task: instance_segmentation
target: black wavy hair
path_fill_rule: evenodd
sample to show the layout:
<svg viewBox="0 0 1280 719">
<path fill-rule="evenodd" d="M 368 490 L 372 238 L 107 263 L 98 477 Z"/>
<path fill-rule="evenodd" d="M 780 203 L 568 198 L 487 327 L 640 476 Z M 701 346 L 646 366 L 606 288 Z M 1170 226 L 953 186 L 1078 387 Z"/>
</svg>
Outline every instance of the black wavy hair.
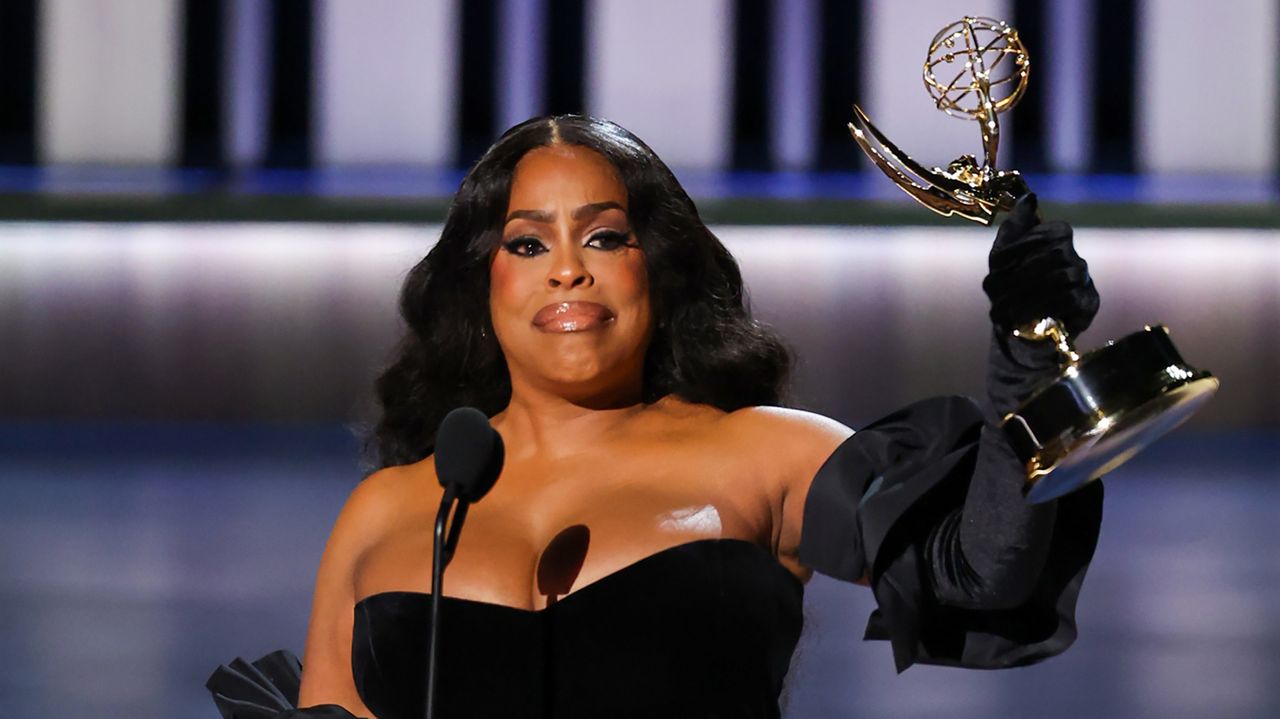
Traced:
<svg viewBox="0 0 1280 719">
<path fill-rule="evenodd" d="M 695 206 L 674 175 L 647 145 L 616 123 L 578 114 L 529 119 L 504 133 L 465 176 L 449 210 L 439 241 L 405 278 L 398 304 L 407 329 L 393 354 L 394 360 L 376 380 L 376 395 L 381 407 L 380 419 L 364 439 L 365 468 L 371 470 L 418 461 L 432 453 L 436 429 L 446 413 L 457 406 L 471 405 L 492 416 L 507 407 L 512 389 L 505 360 L 489 326 L 489 264 L 500 240 L 514 169 L 521 158 L 532 149 L 560 143 L 586 147 L 605 157 L 617 170 L 628 194 L 628 215 L 646 260 L 655 325 L 646 357 L 642 399 L 651 403 L 669 394 L 729 411 L 752 405 L 781 404 L 792 362 L 790 351 L 773 331 L 751 318 L 737 262 L 701 220 Z"/>
</svg>

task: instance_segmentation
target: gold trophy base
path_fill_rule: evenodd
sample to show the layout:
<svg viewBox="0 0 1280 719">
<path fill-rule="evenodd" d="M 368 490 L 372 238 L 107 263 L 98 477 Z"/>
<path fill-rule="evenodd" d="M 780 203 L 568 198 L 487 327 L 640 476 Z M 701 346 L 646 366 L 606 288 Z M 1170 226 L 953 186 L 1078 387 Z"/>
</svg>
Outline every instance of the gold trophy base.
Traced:
<svg viewBox="0 0 1280 719">
<path fill-rule="evenodd" d="M 1146 328 L 1068 362 L 1059 375 L 1037 389 L 1018 409 L 1006 416 L 1002 426 L 1018 458 L 1027 464 L 1027 499 L 1034 503 L 1049 501 L 1075 490 L 1126 462 L 1149 444 L 1181 424 L 1213 396 L 1220 382 L 1208 372 L 1193 368 L 1183 361 L 1163 326 Z"/>
</svg>

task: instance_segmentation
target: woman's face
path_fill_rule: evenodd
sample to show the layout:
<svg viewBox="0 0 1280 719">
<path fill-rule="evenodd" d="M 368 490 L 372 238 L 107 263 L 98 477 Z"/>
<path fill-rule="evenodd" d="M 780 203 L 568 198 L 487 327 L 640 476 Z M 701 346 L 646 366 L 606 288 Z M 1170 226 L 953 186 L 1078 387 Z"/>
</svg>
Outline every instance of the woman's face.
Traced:
<svg viewBox="0 0 1280 719">
<path fill-rule="evenodd" d="M 580 401 L 610 402 L 638 400 L 652 321 L 645 259 L 629 220 L 627 191 L 613 166 L 600 154 L 581 146 L 557 145 L 530 150 L 516 166 L 501 241 L 490 265 L 490 305 L 492 324 L 510 369 L 513 388 L 530 387 Z"/>
</svg>

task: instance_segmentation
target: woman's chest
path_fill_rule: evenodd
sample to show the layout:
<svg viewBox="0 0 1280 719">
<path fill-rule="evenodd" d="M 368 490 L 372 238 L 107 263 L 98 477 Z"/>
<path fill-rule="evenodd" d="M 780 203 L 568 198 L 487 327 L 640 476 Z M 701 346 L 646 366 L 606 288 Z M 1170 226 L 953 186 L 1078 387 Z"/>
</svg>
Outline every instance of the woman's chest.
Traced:
<svg viewBox="0 0 1280 719">
<path fill-rule="evenodd" d="M 528 609 L 541 609 L 572 593 L 671 547 L 704 539 L 733 538 L 771 547 L 775 514 L 772 502 L 751 470 L 728 460 L 716 466 L 666 462 L 593 461 L 584 457 L 575 463 L 515 462 L 508 465 L 491 494 L 470 507 L 454 559 L 449 566 L 446 587 L 449 596 Z M 355 576 L 357 598 L 387 591 L 429 591 L 434 500 L 425 498 L 420 509 L 404 513 L 359 560 Z"/>
</svg>

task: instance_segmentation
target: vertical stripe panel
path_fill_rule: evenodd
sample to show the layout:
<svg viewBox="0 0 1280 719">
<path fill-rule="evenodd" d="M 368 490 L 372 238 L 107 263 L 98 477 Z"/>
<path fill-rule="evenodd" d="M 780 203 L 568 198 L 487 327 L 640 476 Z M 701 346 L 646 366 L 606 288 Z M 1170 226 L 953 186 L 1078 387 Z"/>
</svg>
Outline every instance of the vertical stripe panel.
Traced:
<svg viewBox="0 0 1280 719">
<path fill-rule="evenodd" d="M 1057 62 L 1047 41 L 1046 0 L 1013 0 L 1013 15 L 1009 20 L 1016 29 L 1031 59 L 1031 73 L 1026 92 L 1019 104 L 1006 114 L 1007 124 L 1020 141 L 1010 150 L 1001 151 L 1000 168 L 1009 167 L 1025 172 L 1043 172 L 1046 166 L 1046 106 L 1048 94 L 1045 82 L 1046 70 Z"/>
<path fill-rule="evenodd" d="M 1051 60 L 1045 72 L 1036 73 L 1034 53 L 1032 82 L 1043 82 L 1048 95 L 1046 123 L 1048 144 L 1047 153 L 1051 170 L 1063 172 L 1083 172 L 1088 169 L 1091 155 L 1091 119 L 1095 100 L 1092 94 L 1094 66 L 1092 47 L 1093 37 L 1091 31 L 1095 0 L 1077 0 L 1073 2 L 1047 2 L 1048 26 L 1046 42 Z"/>
<path fill-rule="evenodd" d="M 820 75 L 818 105 L 815 122 L 818 148 L 816 167 L 822 170 L 847 170 L 861 166 L 864 161 L 861 153 L 847 129 L 847 124 L 852 118 L 852 104 L 860 103 L 866 104 L 863 62 L 867 29 L 864 3 L 847 0 L 820 0 L 819 12 L 820 32 Z"/>
<path fill-rule="evenodd" d="M 228 163 L 235 166 L 254 166 L 261 161 L 265 152 L 268 110 L 269 38 L 271 24 L 269 6 L 259 0 L 231 0 L 224 53 L 226 85 L 224 89 L 226 111 L 224 116 Z"/>
<path fill-rule="evenodd" d="M 1134 129 L 1136 33 L 1136 0 L 1111 0 L 1097 7 L 1092 19 L 1094 59 L 1093 94 L 1095 98 L 1092 121 L 1092 170 L 1096 172 L 1132 173 L 1135 167 Z M 1185 50 L 1190 53 L 1196 52 L 1190 47 Z"/>
<path fill-rule="evenodd" d="M 544 112 L 544 89 L 546 0 L 503 0 L 500 24 L 498 87 L 500 102 L 498 125 L 501 131 L 524 120 Z"/>
<path fill-rule="evenodd" d="M 806 170 L 813 163 L 817 109 L 817 88 L 820 33 L 817 25 L 818 0 L 778 0 L 773 3 L 775 59 L 771 65 L 770 100 L 770 124 L 774 164 L 781 170 Z"/>
<path fill-rule="evenodd" d="M 264 164 L 277 168 L 304 168 L 310 166 L 312 159 L 313 53 L 315 28 L 313 0 L 288 0 L 271 4 L 271 62 L 267 141 Z"/>
<path fill-rule="evenodd" d="M 224 23 L 229 17 L 229 9 L 223 0 L 187 0 L 184 4 L 183 23 L 184 27 L 181 153 L 181 164 L 193 167 L 219 167 L 224 163 L 223 138 L 223 112 L 224 104 L 223 81 L 225 39 Z"/>
<path fill-rule="evenodd" d="M 37 0 L 8 0 L 0 3 L 0 71 L 0 164 L 32 164 L 35 160 L 35 131 L 37 31 Z"/>
<path fill-rule="evenodd" d="M 580 113 L 585 111 L 586 47 L 585 43 L 587 0 L 546 0 L 545 26 L 546 30 L 546 113 L 553 114 Z"/>
<path fill-rule="evenodd" d="M 585 34 L 587 25 L 587 0 L 547 0 L 545 17 L 547 30 L 545 90 L 546 112 L 550 114 L 582 113 L 586 111 L 586 91 L 587 55 Z"/>
<path fill-rule="evenodd" d="M 1139 169 L 1151 172 L 1275 172 L 1276 149 L 1277 3 L 1252 0 L 1215 0 L 1211 13 L 1193 3 L 1145 2 L 1140 5 L 1139 33 L 1137 132 Z"/>
<path fill-rule="evenodd" d="M 588 20 L 587 105 L 593 113 L 613 119 L 638 134 L 672 167 L 711 169 L 724 167 L 729 156 L 732 38 L 729 0 L 652 0 L 645 3 L 598 0 L 589 5 Z"/>
<path fill-rule="evenodd" d="M 973 0 L 961 8 L 952 0 L 868 0 L 866 60 L 864 64 L 865 97 L 859 101 L 877 126 L 905 152 L 926 166 L 942 166 L 962 154 L 981 156 L 980 128 L 975 120 L 950 118 L 937 111 L 923 84 L 922 73 L 930 42 L 936 32 L 967 14 L 1010 20 L 1012 8 L 1008 0 Z M 1006 116 L 1001 116 L 1001 157 L 1011 156 L 1013 128 Z"/>
<path fill-rule="evenodd" d="M 734 49 L 732 119 L 732 165 L 737 170 L 769 170 L 771 165 L 770 90 L 775 42 L 772 31 L 773 2 L 769 0 L 735 0 L 733 7 Z"/>
<path fill-rule="evenodd" d="M 458 23 L 458 0 L 321 0 L 319 22 L 317 137 L 318 162 L 325 164 L 382 163 L 440 165 L 452 164 L 456 150 Z"/>
<path fill-rule="evenodd" d="M 457 164 L 464 167 L 473 164 L 494 139 L 497 116 L 497 92 L 496 88 L 499 0 L 467 0 L 460 5 L 460 61 L 458 69 L 458 99 L 459 114 L 457 139 L 458 145 Z"/>
<path fill-rule="evenodd" d="M 180 9 L 178 0 L 133 0 L 127 3 L 97 3 L 78 0 L 44 0 L 40 13 L 38 149 L 42 161 L 49 163 L 90 163 L 163 164 L 173 162 L 178 152 L 180 53 Z"/>
</svg>

